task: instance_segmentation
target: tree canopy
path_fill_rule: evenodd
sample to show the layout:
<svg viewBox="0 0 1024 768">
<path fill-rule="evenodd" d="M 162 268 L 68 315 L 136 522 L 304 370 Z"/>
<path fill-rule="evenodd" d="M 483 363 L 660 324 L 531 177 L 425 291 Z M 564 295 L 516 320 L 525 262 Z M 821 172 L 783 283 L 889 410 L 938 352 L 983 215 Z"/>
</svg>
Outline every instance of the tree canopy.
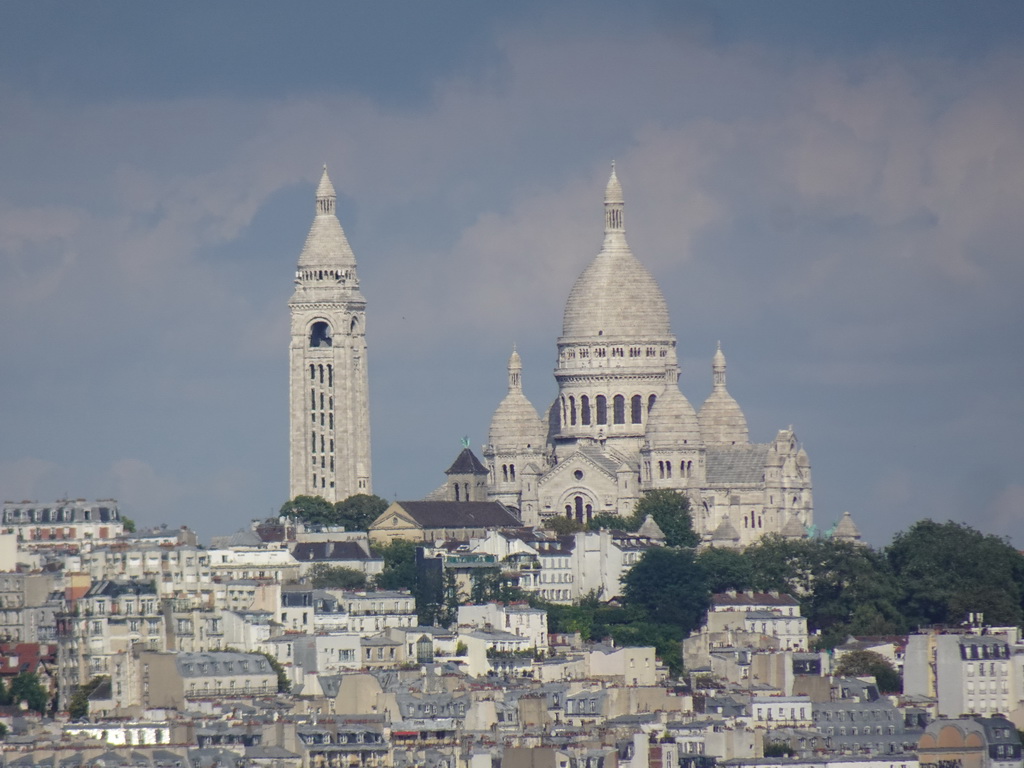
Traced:
<svg viewBox="0 0 1024 768">
<path fill-rule="evenodd" d="M 661 529 L 665 536 L 665 543 L 669 546 L 695 547 L 701 540 L 693 529 L 690 501 L 683 493 L 667 489 L 646 490 L 636 506 L 634 516 L 641 524 L 649 514 Z"/>
<path fill-rule="evenodd" d="M 857 677 L 874 676 L 880 693 L 902 693 L 902 679 L 897 671 L 889 661 L 879 653 L 868 650 L 855 650 L 843 654 L 835 670 L 836 675 Z"/>
<path fill-rule="evenodd" d="M 319 496 L 300 495 L 284 503 L 278 513 L 282 516 L 293 517 L 315 526 L 344 527 L 348 530 L 368 530 L 369 526 L 388 506 L 388 502 L 379 496 L 364 494 L 356 494 L 334 504 Z"/>
<path fill-rule="evenodd" d="M 366 574 L 358 570 L 341 566 L 333 566 L 323 563 L 317 563 L 310 568 L 308 577 L 312 586 L 319 589 L 363 589 L 367 583 Z"/>
<path fill-rule="evenodd" d="M 899 606 L 911 626 L 962 623 L 970 612 L 981 612 L 989 625 L 1020 625 L 1022 621 L 1022 599 L 1024 595 L 1024 557 L 1005 540 L 992 535 L 986 535 L 964 524 L 955 522 L 938 523 L 923 519 L 895 537 L 885 553 L 899 587 Z"/>
</svg>

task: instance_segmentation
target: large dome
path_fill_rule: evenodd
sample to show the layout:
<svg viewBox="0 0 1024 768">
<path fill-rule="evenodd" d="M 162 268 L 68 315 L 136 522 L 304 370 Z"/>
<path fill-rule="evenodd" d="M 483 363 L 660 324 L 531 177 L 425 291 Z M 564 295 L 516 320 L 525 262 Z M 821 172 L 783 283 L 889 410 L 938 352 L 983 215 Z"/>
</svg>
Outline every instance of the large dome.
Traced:
<svg viewBox="0 0 1024 768">
<path fill-rule="evenodd" d="M 615 339 L 662 339 L 672 336 L 666 302 L 659 286 L 651 274 L 632 254 L 625 238 L 621 187 L 613 168 L 605 196 L 605 237 L 602 250 L 578 278 L 571 291 L 565 307 L 562 339 L 600 337 Z"/>
</svg>

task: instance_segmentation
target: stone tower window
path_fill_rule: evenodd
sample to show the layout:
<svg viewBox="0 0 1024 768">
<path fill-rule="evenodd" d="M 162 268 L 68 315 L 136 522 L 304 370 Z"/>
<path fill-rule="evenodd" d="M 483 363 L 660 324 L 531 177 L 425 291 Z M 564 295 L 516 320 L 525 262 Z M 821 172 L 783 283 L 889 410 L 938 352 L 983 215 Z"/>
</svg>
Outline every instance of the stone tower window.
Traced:
<svg viewBox="0 0 1024 768">
<path fill-rule="evenodd" d="M 570 424 L 574 426 L 577 424 L 577 417 L 575 397 L 571 396 L 569 398 L 569 408 Z"/>
<path fill-rule="evenodd" d="M 310 334 L 310 347 L 314 348 L 323 347 L 328 347 L 332 346 L 331 330 L 329 324 L 323 321 L 319 321 L 313 324 Z"/>
<path fill-rule="evenodd" d="M 607 424 L 607 405 L 606 398 L 603 394 L 596 397 L 596 423 L 599 425 Z"/>
<path fill-rule="evenodd" d="M 580 399 L 581 415 L 581 421 L 583 425 L 591 425 L 591 411 L 589 397 L 586 395 L 582 395 Z"/>
</svg>

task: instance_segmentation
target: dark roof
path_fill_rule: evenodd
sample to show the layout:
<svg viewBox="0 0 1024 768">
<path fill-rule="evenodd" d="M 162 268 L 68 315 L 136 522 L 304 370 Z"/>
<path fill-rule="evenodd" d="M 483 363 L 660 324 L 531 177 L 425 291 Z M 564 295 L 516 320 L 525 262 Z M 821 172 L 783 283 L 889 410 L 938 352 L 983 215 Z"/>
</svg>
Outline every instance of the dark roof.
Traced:
<svg viewBox="0 0 1024 768">
<path fill-rule="evenodd" d="M 488 474 L 488 470 L 484 466 L 471 450 L 467 447 L 462 450 L 451 466 L 446 472 L 447 475 L 458 474 Z"/>
<path fill-rule="evenodd" d="M 499 502 L 413 501 L 395 502 L 420 525 L 426 528 L 515 528 L 521 527 L 521 521 Z"/>
<path fill-rule="evenodd" d="M 327 541 L 325 542 L 305 542 L 297 544 L 292 551 L 292 556 L 300 562 L 313 561 L 340 560 L 368 560 L 373 559 L 356 541 Z"/>
</svg>

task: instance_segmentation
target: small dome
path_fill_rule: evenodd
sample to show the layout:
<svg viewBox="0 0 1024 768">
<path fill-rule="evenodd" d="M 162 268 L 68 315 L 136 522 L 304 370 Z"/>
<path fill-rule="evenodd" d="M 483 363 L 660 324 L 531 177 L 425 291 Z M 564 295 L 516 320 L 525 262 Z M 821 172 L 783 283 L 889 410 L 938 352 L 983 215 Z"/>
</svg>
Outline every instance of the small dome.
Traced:
<svg viewBox="0 0 1024 768">
<path fill-rule="evenodd" d="M 792 539 L 806 538 L 808 534 L 806 528 L 799 520 L 796 514 L 791 514 L 789 518 L 780 533 L 780 537 Z"/>
<path fill-rule="evenodd" d="M 838 540 L 857 542 L 861 539 L 861 534 L 854 522 L 850 513 L 845 511 L 832 532 L 832 538 Z"/>
<path fill-rule="evenodd" d="M 699 415 L 700 428 L 705 443 L 711 445 L 749 444 L 749 431 L 745 416 L 737 402 L 728 392 L 726 386 L 726 361 L 720 343 L 713 359 L 713 390 L 702 406 Z"/>
<path fill-rule="evenodd" d="M 489 443 L 496 450 L 528 450 L 541 451 L 546 444 L 546 429 L 535 408 L 522 392 L 521 379 L 522 362 L 517 352 L 513 351 L 508 363 L 509 383 L 508 393 L 496 409 L 492 418 L 489 433 Z"/>
<path fill-rule="evenodd" d="M 613 169 L 606 191 L 605 206 L 605 238 L 601 251 L 577 279 L 568 297 L 563 316 L 563 338 L 664 339 L 672 337 L 667 306 L 660 288 L 651 274 L 633 255 L 626 241 L 623 218 L 624 212 L 621 186 Z"/>
<path fill-rule="evenodd" d="M 314 220 L 297 263 L 300 268 L 324 268 L 355 267 L 356 259 L 335 212 L 335 190 L 329 178 L 325 167 L 316 192 L 316 211 Z"/>
<path fill-rule="evenodd" d="M 679 389 L 675 382 L 669 384 L 650 410 L 646 431 L 647 444 L 653 450 L 676 450 L 684 447 L 696 447 L 702 444 L 701 432 L 696 413 L 689 402 Z"/>
<path fill-rule="evenodd" d="M 734 542 L 739 541 L 740 537 L 739 533 L 728 517 L 724 516 L 720 523 L 712 533 L 711 538 L 711 542 Z"/>
</svg>

